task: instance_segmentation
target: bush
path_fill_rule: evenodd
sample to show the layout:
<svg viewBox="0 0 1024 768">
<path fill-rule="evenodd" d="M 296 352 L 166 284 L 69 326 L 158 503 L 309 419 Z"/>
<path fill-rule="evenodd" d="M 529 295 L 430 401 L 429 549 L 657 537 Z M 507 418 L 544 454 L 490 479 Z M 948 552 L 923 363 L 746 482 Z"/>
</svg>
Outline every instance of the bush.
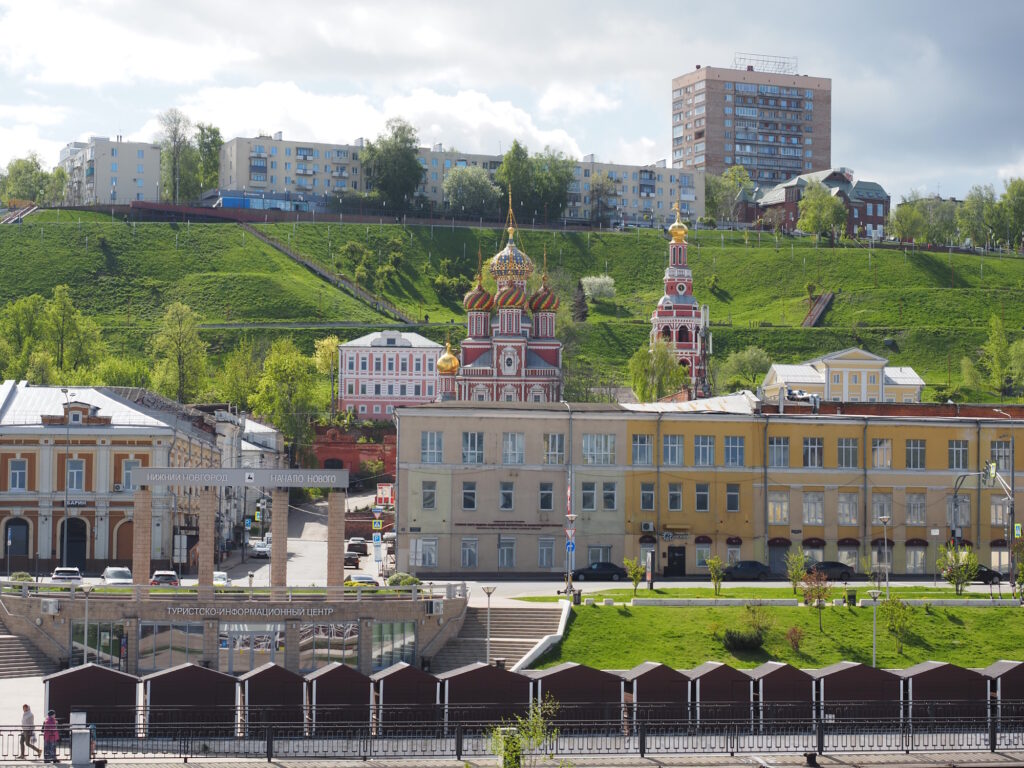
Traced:
<svg viewBox="0 0 1024 768">
<path fill-rule="evenodd" d="M 389 577 L 387 581 L 388 586 L 406 586 L 417 585 L 422 583 L 420 579 L 410 574 L 402 572 L 397 572 Z"/>
<path fill-rule="evenodd" d="M 12 581 L 34 581 L 33 576 L 27 572 L 22 571 L 18 571 L 11 574 L 10 579 Z"/>
<path fill-rule="evenodd" d="M 762 648 L 764 638 L 762 634 L 755 630 L 739 630 L 730 628 L 725 630 L 723 642 L 726 650 L 734 653 L 748 651 L 756 651 Z"/>
<path fill-rule="evenodd" d="M 600 299 L 612 299 L 616 296 L 614 279 L 608 274 L 603 275 L 583 277 L 581 281 L 584 292 L 588 300 L 593 301 Z"/>
<path fill-rule="evenodd" d="M 801 643 L 804 635 L 803 630 L 799 627 L 794 626 L 789 629 L 786 634 L 786 638 L 794 651 L 799 652 Z"/>
</svg>

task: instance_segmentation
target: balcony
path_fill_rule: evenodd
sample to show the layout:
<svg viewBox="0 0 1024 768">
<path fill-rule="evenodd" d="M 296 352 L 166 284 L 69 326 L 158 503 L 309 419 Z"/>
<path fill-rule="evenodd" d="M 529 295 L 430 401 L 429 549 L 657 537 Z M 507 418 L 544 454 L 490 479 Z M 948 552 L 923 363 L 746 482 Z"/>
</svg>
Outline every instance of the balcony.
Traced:
<svg viewBox="0 0 1024 768">
<path fill-rule="evenodd" d="M 310 176 L 314 175 L 314 171 L 312 169 L 304 168 L 299 168 L 294 172 L 298 175 L 303 176 Z"/>
<path fill-rule="evenodd" d="M 342 169 L 340 170 L 334 170 L 331 175 L 337 178 L 348 178 L 349 174 L 347 170 Z"/>
<path fill-rule="evenodd" d="M 249 156 L 251 158 L 266 158 L 268 153 L 261 151 L 257 151 L 253 150 L 255 151 L 250 151 Z"/>
<path fill-rule="evenodd" d="M 309 182 L 300 180 L 296 182 L 294 186 L 298 189 L 304 191 L 312 191 L 314 186 Z"/>
<path fill-rule="evenodd" d="M 94 168 L 92 167 L 88 167 L 85 171 L 85 175 L 88 179 L 88 177 L 92 177 L 94 174 Z"/>
</svg>

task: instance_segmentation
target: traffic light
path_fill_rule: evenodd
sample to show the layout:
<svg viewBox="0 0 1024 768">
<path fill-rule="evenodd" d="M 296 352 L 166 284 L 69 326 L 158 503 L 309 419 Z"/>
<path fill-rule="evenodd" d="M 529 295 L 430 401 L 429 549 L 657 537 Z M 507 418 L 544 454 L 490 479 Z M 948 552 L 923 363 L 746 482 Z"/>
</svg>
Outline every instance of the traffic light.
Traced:
<svg viewBox="0 0 1024 768">
<path fill-rule="evenodd" d="M 997 464 L 993 461 L 986 461 L 984 469 L 984 479 L 988 485 L 994 485 L 996 481 Z"/>
</svg>

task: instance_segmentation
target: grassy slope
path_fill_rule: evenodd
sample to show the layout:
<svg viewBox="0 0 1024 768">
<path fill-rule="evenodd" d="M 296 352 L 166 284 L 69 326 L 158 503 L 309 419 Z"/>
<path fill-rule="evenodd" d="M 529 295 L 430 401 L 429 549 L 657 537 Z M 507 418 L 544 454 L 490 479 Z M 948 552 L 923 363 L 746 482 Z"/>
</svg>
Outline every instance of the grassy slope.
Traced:
<svg viewBox="0 0 1024 768">
<path fill-rule="evenodd" d="M 646 660 L 662 662 L 676 668 L 690 668 L 711 659 L 741 667 L 751 667 L 772 659 L 807 668 L 821 667 L 842 660 L 871 663 L 872 610 L 829 607 L 822 612 L 823 632 L 819 633 L 817 611 L 807 608 L 770 608 L 775 621 L 761 652 L 737 656 L 725 650 L 719 638 L 726 628 L 745 626 L 743 608 L 673 608 L 616 606 L 575 608 L 565 640 L 541 660 L 540 668 L 570 660 L 603 669 L 628 669 Z M 923 608 L 915 608 L 909 633 L 901 656 L 896 653 L 894 640 L 886 632 L 884 622 L 878 621 L 878 665 L 884 667 L 906 667 L 924 660 L 940 660 L 971 667 L 984 666 L 996 660 L 1020 658 L 1019 638 L 1024 630 L 1024 613 L 1014 608 L 934 608 L 927 614 Z M 784 635 L 794 625 L 805 632 L 799 652 L 793 650 Z M 643 642 L 621 642 L 626 638 L 643 638 Z"/>
</svg>

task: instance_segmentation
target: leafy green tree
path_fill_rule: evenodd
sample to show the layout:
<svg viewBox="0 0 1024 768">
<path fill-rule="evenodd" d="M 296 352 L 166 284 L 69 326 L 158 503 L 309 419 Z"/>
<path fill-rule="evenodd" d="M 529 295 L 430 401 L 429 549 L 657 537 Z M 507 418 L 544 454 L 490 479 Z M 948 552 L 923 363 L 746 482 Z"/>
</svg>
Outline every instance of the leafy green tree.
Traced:
<svg viewBox="0 0 1024 768">
<path fill-rule="evenodd" d="M 443 184 L 444 195 L 451 211 L 470 216 L 496 216 L 500 203 L 500 190 L 490 179 L 487 171 L 477 166 L 452 168 L 446 175 Z"/>
<path fill-rule="evenodd" d="M 557 742 L 558 730 L 553 724 L 558 711 L 558 704 L 549 694 L 543 702 L 531 701 L 526 716 L 516 715 L 489 730 L 488 750 L 499 759 L 499 764 L 508 768 L 536 768 L 542 764 L 546 765 L 553 764 L 555 768 L 571 768 L 571 764 L 564 760 L 556 761 L 548 746 Z"/>
<path fill-rule="evenodd" d="M 31 353 L 25 373 L 25 378 L 30 384 L 43 385 L 49 385 L 55 383 L 57 379 L 57 373 L 52 356 L 46 350 L 38 349 Z"/>
<path fill-rule="evenodd" d="M 5 200 L 12 199 L 42 202 L 49 179 L 49 175 L 43 168 L 41 158 L 35 153 L 31 153 L 28 157 L 11 159 L 8 164 L 5 172 L 0 179 L 0 199 Z"/>
<path fill-rule="evenodd" d="M 590 219 L 593 223 L 608 226 L 615 208 L 608 202 L 618 195 L 616 184 L 606 173 L 596 173 L 591 176 L 590 187 Z"/>
<path fill-rule="evenodd" d="M 819 621 L 819 632 L 823 632 L 822 621 L 822 613 L 826 603 L 832 593 L 832 585 L 826 573 L 822 570 L 812 570 L 804 573 L 802 580 L 802 591 L 806 603 L 816 608 Z"/>
<path fill-rule="evenodd" d="M 728 356 L 721 369 L 720 375 L 730 389 L 746 388 L 754 389 L 771 366 L 772 362 L 767 352 L 756 346 L 748 346 L 747 348 L 733 352 Z"/>
<path fill-rule="evenodd" d="M 251 397 L 257 389 L 262 371 L 262 362 L 252 338 L 245 336 L 240 339 L 236 347 L 226 355 L 217 378 L 216 390 L 219 397 L 230 403 L 237 404 L 242 410 L 249 410 Z"/>
<path fill-rule="evenodd" d="M 976 553 L 969 547 L 961 547 L 954 544 L 948 546 L 940 545 L 937 566 L 944 579 L 954 587 L 957 595 L 961 595 L 964 591 L 965 587 L 971 583 L 977 574 L 978 568 L 978 559 Z"/>
<path fill-rule="evenodd" d="M 182 147 L 178 157 L 178 167 L 177 188 L 180 201 L 189 201 L 195 199 L 200 195 L 199 174 L 199 157 L 198 150 L 192 142 Z M 161 188 L 172 195 L 168 200 L 173 201 L 173 191 L 175 187 L 175 176 L 173 156 L 161 153 Z"/>
<path fill-rule="evenodd" d="M 99 325 L 94 319 L 79 313 L 67 337 L 65 355 L 65 362 L 67 370 L 76 370 L 92 365 L 103 357 L 106 353 L 106 348 Z"/>
<path fill-rule="evenodd" d="M 786 553 L 784 562 L 786 571 L 787 578 L 791 584 L 793 591 L 793 595 L 797 594 L 797 588 L 804 579 L 806 572 L 806 559 L 802 551 L 798 547 L 793 547 Z"/>
<path fill-rule="evenodd" d="M 714 174 L 705 174 L 705 209 L 708 215 L 715 219 L 726 219 L 731 209 L 731 205 L 728 200 L 728 191 L 722 177 Z"/>
<path fill-rule="evenodd" d="M 219 172 L 220 152 L 224 142 L 219 128 L 210 124 L 196 123 L 196 145 L 198 156 L 198 175 L 199 185 L 202 190 L 215 188 L 219 186 Z"/>
<path fill-rule="evenodd" d="M 646 564 L 641 562 L 639 558 L 625 558 L 623 562 L 623 566 L 633 586 L 633 596 L 636 597 L 638 586 L 646 576 Z"/>
<path fill-rule="evenodd" d="M 376 141 L 368 142 L 362 156 L 362 161 L 367 180 L 397 212 L 400 205 L 404 207 L 413 199 L 426 171 L 417 160 L 418 136 L 413 126 L 402 118 L 390 118 L 386 124 L 386 132 L 378 136 Z"/>
<path fill-rule="evenodd" d="M 969 357 L 965 356 L 960 360 L 961 376 L 964 386 L 970 389 L 980 389 L 982 385 L 981 377 L 973 361 Z"/>
<path fill-rule="evenodd" d="M 572 297 L 571 316 L 574 322 L 579 323 L 585 322 L 588 316 L 589 310 L 585 291 L 583 287 L 582 280 L 579 280 Z"/>
<path fill-rule="evenodd" d="M 501 190 L 502 206 L 508 206 L 511 188 L 511 204 L 516 217 L 520 216 L 526 207 L 529 200 L 532 211 L 532 197 L 534 185 L 533 176 L 534 167 L 530 160 L 528 149 L 517 140 L 514 140 L 511 147 L 505 154 L 500 165 L 495 174 L 495 178 Z"/>
<path fill-rule="evenodd" d="M 640 402 L 652 402 L 681 390 L 690 383 L 687 369 L 679 364 L 674 353 L 663 339 L 658 339 L 653 345 L 641 347 L 630 359 L 628 367 L 633 391 Z"/>
<path fill-rule="evenodd" d="M 714 594 L 716 597 L 720 596 L 725 567 L 723 562 L 719 556 L 715 555 L 707 559 L 706 563 L 711 581 L 713 585 Z"/>
<path fill-rule="evenodd" d="M 56 365 L 58 369 L 64 370 L 65 348 L 69 337 L 73 332 L 73 328 L 81 318 L 81 313 L 75 308 L 67 285 L 59 285 L 54 288 L 52 298 L 46 305 L 46 315 L 47 333 L 54 348 Z"/>
<path fill-rule="evenodd" d="M 207 344 L 199 338 L 197 317 L 190 307 L 180 302 L 174 302 L 166 310 L 159 329 L 152 341 L 152 349 L 155 360 L 154 373 L 154 383 L 160 393 L 184 403 L 194 398 L 201 391 L 205 378 L 207 363 Z"/>
<path fill-rule="evenodd" d="M 913 615 L 913 608 L 897 597 L 892 597 L 880 603 L 879 610 L 888 632 L 896 641 L 898 654 L 902 654 L 904 641 L 909 631 Z"/>
<path fill-rule="evenodd" d="M 903 198 L 901 204 L 890 211 L 890 218 L 889 227 L 901 242 L 917 242 L 922 240 L 927 232 L 927 222 L 920 208 L 914 204 L 914 199 Z"/>
<path fill-rule="evenodd" d="M 168 187 L 172 192 L 171 199 L 176 205 L 179 201 L 180 186 L 183 175 L 183 158 L 187 149 L 194 148 L 192 142 L 193 125 L 189 117 L 183 112 L 176 108 L 170 108 L 157 116 L 161 129 L 160 141 L 162 149 L 162 156 L 166 155 L 168 167 L 167 179 Z"/>
<path fill-rule="evenodd" d="M 1017 339 L 1009 346 L 1008 353 L 1008 362 L 1009 376 L 1016 390 L 1024 386 L 1024 339 Z"/>
<path fill-rule="evenodd" d="M 10 378 L 20 378 L 24 376 L 32 353 L 45 342 L 46 328 L 45 300 L 39 294 L 32 294 L 18 299 L 4 306 L 0 313 L 0 330 L 2 337 L 9 346 L 11 357 L 5 371 L 5 375 Z"/>
<path fill-rule="evenodd" d="M 847 212 L 842 200 L 835 196 L 822 183 L 812 182 L 805 187 L 798 206 L 799 216 L 797 227 L 806 232 L 818 235 L 829 234 L 835 242 L 837 234 L 843 231 L 847 220 Z"/>
<path fill-rule="evenodd" d="M 1016 249 L 1022 245 L 1022 237 L 1024 237 L 1024 178 L 1013 178 L 1005 181 L 1005 188 L 1000 200 L 1000 207 L 1003 219 L 998 223 L 1006 230 L 1008 239 L 1007 246 Z"/>
<path fill-rule="evenodd" d="M 722 174 L 721 179 L 723 187 L 724 201 L 724 206 L 730 218 L 736 218 L 736 208 L 739 196 L 744 192 L 750 193 L 754 186 L 746 169 L 741 165 L 733 165 Z M 844 211 L 844 222 L 845 220 L 845 209 Z"/>
<path fill-rule="evenodd" d="M 49 173 L 46 182 L 40 202 L 46 205 L 53 206 L 59 205 L 64 201 L 67 188 L 68 177 L 66 171 L 63 167 L 58 166 Z"/>
<path fill-rule="evenodd" d="M 144 360 L 134 358 L 106 357 L 98 362 L 92 369 L 90 379 L 98 386 L 114 386 L 148 388 L 150 384 L 150 365 Z"/>
<path fill-rule="evenodd" d="M 560 152 L 546 146 L 544 152 L 532 158 L 534 169 L 533 173 L 534 189 L 534 215 L 539 219 L 546 222 L 559 217 L 566 206 L 568 195 L 568 187 L 574 176 L 575 162 Z"/>
<path fill-rule="evenodd" d="M 989 335 L 982 348 L 982 363 L 988 374 L 988 384 L 997 393 L 1001 394 L 1005 392 L 1010 366 L 1009 348 L 1002 321 L 999 317 L 992 315 L 989 322 Z"/>
<path fill-rule="evenodd" d="M 970 238 L 972 246 L 976 247 L 988 243 L 990 232 L 991 209 L 997 205 L 994 189 L 991 185 L 975 185 L 970 190 L 956 212 L 956 224 L 960 231 L 962 237 Z"/>
</svg>

